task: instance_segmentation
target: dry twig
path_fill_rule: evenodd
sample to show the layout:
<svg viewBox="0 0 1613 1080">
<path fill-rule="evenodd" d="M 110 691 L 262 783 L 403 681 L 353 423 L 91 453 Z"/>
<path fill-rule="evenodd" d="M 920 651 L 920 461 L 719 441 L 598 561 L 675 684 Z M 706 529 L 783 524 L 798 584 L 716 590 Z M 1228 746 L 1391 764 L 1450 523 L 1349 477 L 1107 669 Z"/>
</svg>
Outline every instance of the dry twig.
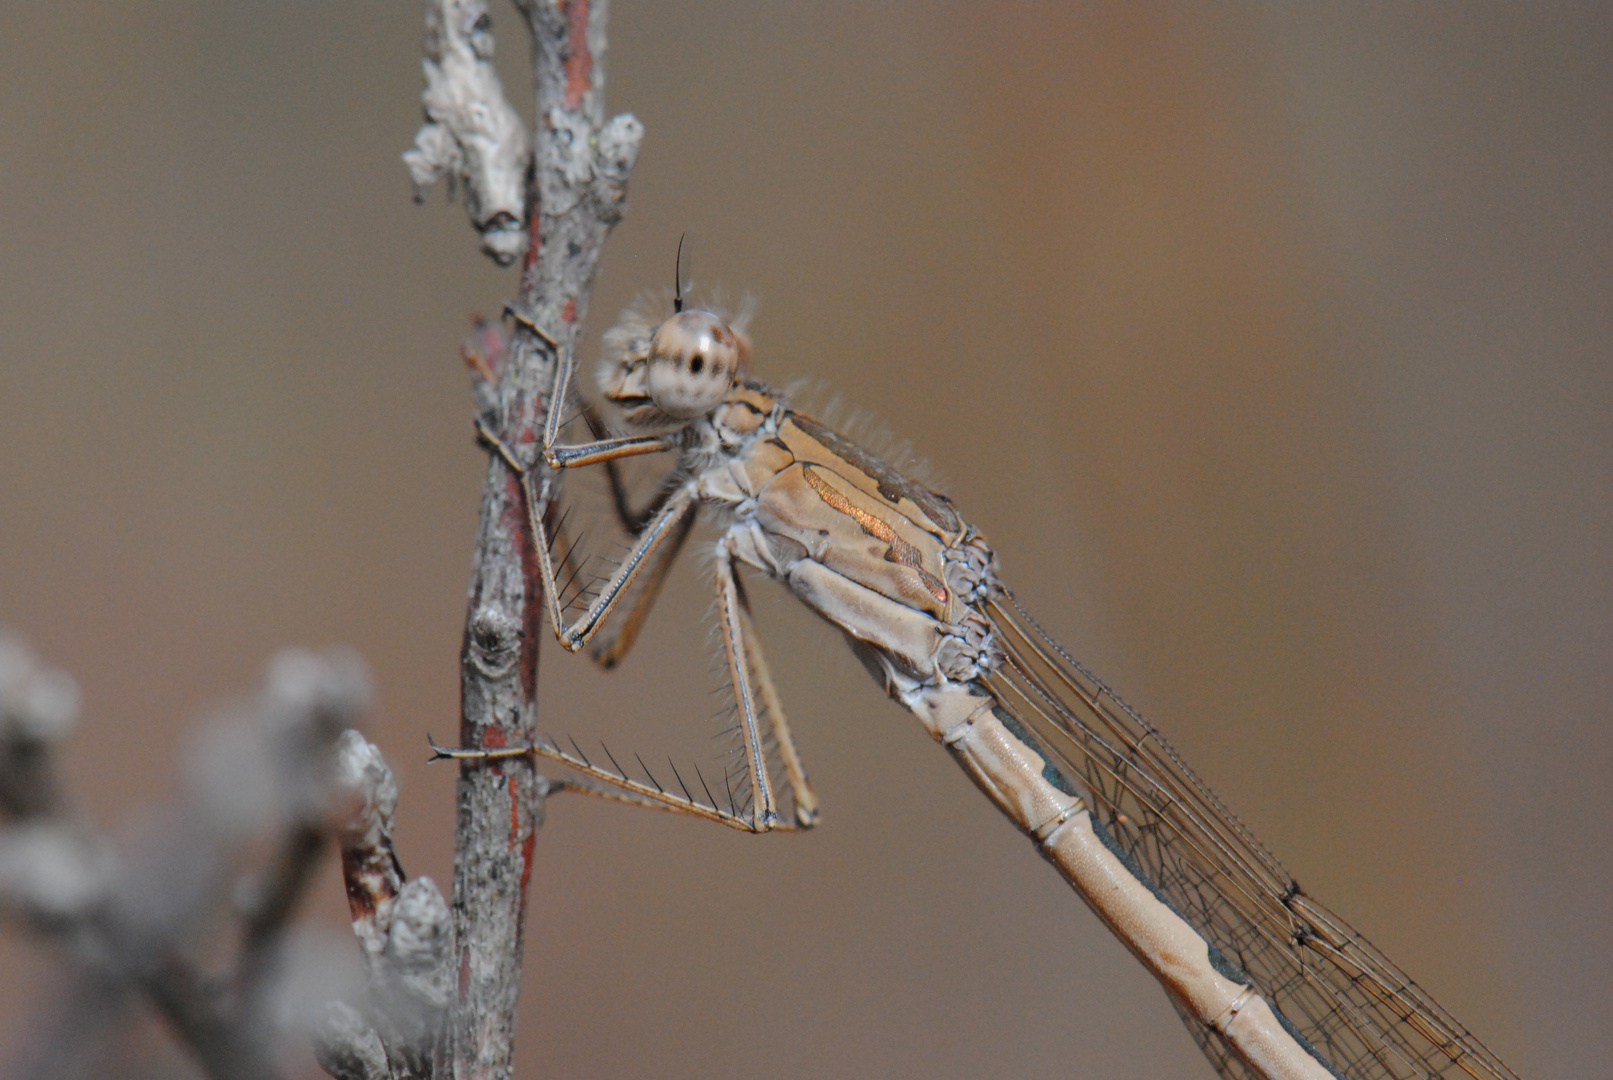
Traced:
<svg viewBox="0 0 1613 1080">
<path fill-rule="evenodd" d="M 629 114 L 606 121 L 603 108 L 604 0 L 516 0 L 532 34 L 537 130 L 528 142 L 492 68 L 493 32 L 484 0 L 427 0 L 425 125 L 405 159 L 419 193 L 440 176 L 459 186 L 485 252 L 503 265 L 524 254 L 519 290 L 508 306 L 515 332 L 498 350 L 472 349 L 479 413 L 506 444 L 532 457 L 547 412 L 555 362 L 576 343 L 606 235 L 622 214 L 627 183 L 642 136 L 641 124 Z M 522 958 L 522 931 L 535 837 L 549 785 L 527 758 L 460 762 L 453 913 L 455 1003 L 449 1013 L 448 1063 L 455 1078 L 510 1076 Z M 461 746 L 484 749 L 530 744 L 535 740 L 537 645 L 545 630 L 521 488 L 497 459 L 491 461 L 484 489 L 462 650 Z M 357 929 L 369 956 L 383 936 L 391 943 L 410 886 L 375 848 L 343 847 Z M 333 1014 L 327 1029 L 343 1048 L 340 1063 L 327 1054 L 326 1065 L 341 1076 L 370 1076 L 378 1044 L 393 1070 L 400 1068 L 400 1033 L 364 1028 L 364 1017 L 352 1011 Z M 546 500 L 554 477 L 544 477 L 541 489 Z M 412 1058 L 402 1063 L 410 1069 L 426 1067 Z"/>
<path fill-rule="evenodd" d="M 407 881 L 393 846 L 393 814 L 398 794 L 393 776 L 377 750 L 356 731 L 344 732 L 337 750 L 337 786 L 346 796 L 348 811 L 337 827 L 353 927 L 362 947 L 368 992 L 361 1008 L 339 1002 L 330 1008 L 316 1037 L 316 1054 L 327 1071 L 340 1080 L 403 1080 L 436 1076 L 441 1062 L 443 1022 L 452 999 L 449 910 L 441 894 L 429 877 Z"/>
<path fill-rule="evenodd" d="M 69 676 L 42 666 L 16 639 L 0 634 L 0 852 L 0 910 L 62 949 L 74 968 L 78 982 L 51 1039 L 37 1050 L 26 1074 L 52 1078 L 103 1075 L 117 1051 L 117 1035 L 134 1014 L 127 1002 L 139 994 L 158 1009 L 209 1076 L 222 1080 L 270 1080 L 279 1075 L 282 1054 L 302 1036 L 282 1022 L 315 973 L 300 969 L 288 956 L 289 921 L 329 833 L 333 752 L 338 734 L 353 723 L 369 701 L 368 676 L 348 653 L 284 652 L 272 662 L 264 687 L 248 709 L 229 714 L 201 733 L 185 793 L 152 817 L 161 824 L 142 840 L 115 843 L 75 816 L 56 783 L 56 750 L 77 721 L 78 694 Z M 240 944 L 227 963 L 204 962 L 221 923 L 233 924 Z M 276 854 L 260 872 L 251 874 L 251 853 L 266 842 Z"/>
</svg>

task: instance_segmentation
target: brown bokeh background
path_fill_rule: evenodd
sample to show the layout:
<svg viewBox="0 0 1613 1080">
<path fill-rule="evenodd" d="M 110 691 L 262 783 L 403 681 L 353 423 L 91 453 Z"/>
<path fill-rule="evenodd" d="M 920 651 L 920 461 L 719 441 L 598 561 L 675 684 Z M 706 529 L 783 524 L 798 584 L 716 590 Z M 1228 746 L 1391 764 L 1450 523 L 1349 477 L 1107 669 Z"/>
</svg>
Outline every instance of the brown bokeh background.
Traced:
<svg viewBox="0 0 1613 1080">
<path fill-rule="evenodd" d="M 1171 6 L 671 3 L 616 0 L 607 66 L 609 103 L 648 125 L 628 218 L 610 244 L 592 311 L 595 335 L 638 289 L 667 283 L 677 234 L 696 237 L 696 278 L 758 293 L 761 373 L 820 378 L 920 447 L 1040 617 L 1163 729 L 1313 893 L 1344 913 L 1526 1076 L 1588 1076 L 1612 1056 L 1613 548 L 1613 266 L 1613 11 L 1602 5 Z M 400 155 L 419 124 L 419 14 L 412 3 L 67 3 L 0 8 L 0 618 L 82 681 L 87 712 L 68 765 L 85 813 L 112 825 L 178 782 L 184 734 L 205 710 L 254 686 L 270 653 L 286 644 L 352 642 L 372 664 L 381 699 L 370 731 L 401 775 L 401 853 L 410 871 L 450 881 L 453 772 L 424 764 L 424 734 L 454 731 L 464 589 L 482 472 L 457 347 L 472 312 L 496 313 L 514 281 L 482 260 L 457 207 L 410 205 Z M 1161 992 L 825 629 L 780 596 L 761 617 L 827 816 L 812 836 L 760 838 L 572 798 L 550 804 L 528 923 L 520 1076 L 1208 1076 Z M 582 731 L 599 712 L 679 726 L 709 713 L 702 576 L 685 570 L 633 660 L 609 678 L 551 649 L 544 658 L 545 728 Z M 51 958 L 13 933 L 0 939 L 0 1037 L 10 1059 L 49 1010 Z M 525 40 L 512 11 L 495 8 L 507 86 L 524 106 Z M 336 926 L 345 912 L 333 864 L 309 907 Z"/>
</svg>

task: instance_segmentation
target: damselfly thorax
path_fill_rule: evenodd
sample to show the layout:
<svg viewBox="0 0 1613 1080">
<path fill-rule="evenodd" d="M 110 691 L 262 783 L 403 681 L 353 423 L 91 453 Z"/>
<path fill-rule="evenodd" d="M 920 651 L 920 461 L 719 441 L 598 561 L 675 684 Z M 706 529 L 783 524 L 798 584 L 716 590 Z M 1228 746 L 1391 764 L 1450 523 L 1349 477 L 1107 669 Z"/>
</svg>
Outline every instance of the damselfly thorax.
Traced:
<svg viewBox="0 0 1613 1080">
<path fill-rule="evenodd" d="M 523 483 L 549 617 L 562 644 L 574 652 L 594 638 L 637 583 L 614 638 L 595 655 L 609 666 L 630 647 L 698 513 L 718 524 L 714 579 L 718 621 L 744 749 L 744 764 L 711 784 L 702 772 L 669 785 L 634 778 L 547 740 L 527 749 L 452 752 L 467 757 L 529 753 L 561 762 L 603 785 L 594 793 L 702 817 L 751 832 L 811 827 L 819 810 L 756 636 L 736 569 L 745 564 L 774 578 L 840 631 L 890 694 L 910 710 L 1157 978 L 1215 1067 L 1227 1078 L 1516 1077 L 1507 1067 L 1347 924 L 1311 899 L 1151 727 L 1041 629 L 999 579 L 993 550 L 947 498 L 914 482 L 750 376 L 751 345 L 742 328 L 707 310 L 678 311 L 659 325 L 631 317 L 608 335 L 598 383 L 623 432 L 572 445 L 557 441 L 572 374 L 570 354 L 558 355 L 541 465 L 527 465 L 483 423 L 480 432 Z M 559 471 L 598 464 L 609 469 L 619 511 L 636 541 L 574 622 L 564 618 L 546 509 Z M 648 514 L 630 513 L 614 462 L 654 452 L 678 459 Z"/>
<path fill-rule="evenodd" d="M 913 484 L 817 421 L 793 410 L 760 383 L 740 383 L 703 426 L 688 429 L 698 442 L 689 457 L 704 465 L 695 484 L 699 499 L 722 510 L 728 523 L 720 544 L 727 554 L 788 584 L 794 594 L 839 628 L 881 669 L 892 693 L 979 678 L 1001 658 L 992 652 L 990 623 L 979 607 L 994 586 L 992 552 L 945 498 Z"/>
</svg>

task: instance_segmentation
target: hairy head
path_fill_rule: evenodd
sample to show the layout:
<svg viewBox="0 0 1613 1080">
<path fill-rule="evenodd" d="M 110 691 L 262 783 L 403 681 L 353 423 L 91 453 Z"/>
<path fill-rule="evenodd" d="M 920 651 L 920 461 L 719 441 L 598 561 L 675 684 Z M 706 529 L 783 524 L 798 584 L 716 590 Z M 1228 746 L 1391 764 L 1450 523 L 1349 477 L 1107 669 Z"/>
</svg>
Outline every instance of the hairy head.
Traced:
<svg viewBox="0 0 1613 1080">
<path fill-rule="evenodd" d="M 750 358 L 749 338 L 718 314 L 705 308 L 682 311 L 652 327 L 640 312 L 630 310 L 616 327 L 605 335 L 606 354 L 599 369 L 599 385 L 604 398 L 622 411 L 624 421 L 635 427 L 660 427 L 685 422 L 708 413 L 724 401 Z"/>
</svg>

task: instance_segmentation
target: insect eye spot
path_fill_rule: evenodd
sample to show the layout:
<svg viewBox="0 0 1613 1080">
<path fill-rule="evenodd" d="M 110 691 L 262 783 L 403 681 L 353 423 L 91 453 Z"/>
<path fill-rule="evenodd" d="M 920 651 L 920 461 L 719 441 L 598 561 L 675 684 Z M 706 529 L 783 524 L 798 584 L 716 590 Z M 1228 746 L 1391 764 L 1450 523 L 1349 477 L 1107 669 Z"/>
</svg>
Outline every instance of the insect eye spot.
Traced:
<svg viewBox="0 0 1613 1080">
<path fill-rule="evenodd" d="M 700 374 L 704 367 L 704 357 L 700 354 L 696 354 L 690 360 L 689 364 L 691 373 L 696 374 Z"/>
</svg>

